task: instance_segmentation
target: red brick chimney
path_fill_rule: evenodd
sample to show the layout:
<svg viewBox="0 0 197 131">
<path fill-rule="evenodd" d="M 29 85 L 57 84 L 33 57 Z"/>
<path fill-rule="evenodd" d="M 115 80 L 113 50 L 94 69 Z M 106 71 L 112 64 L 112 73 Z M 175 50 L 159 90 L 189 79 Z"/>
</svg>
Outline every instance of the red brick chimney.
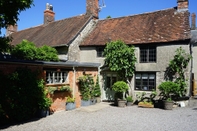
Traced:
<svg viewBox="0 0 197 131">
<path fill-rule="evenodd" d="M 192 14 L 191 18 L 192 16 L 191 29 L 194 30 L 196 29 L 196 14 L 194 13 L 192 13 Z"/>
<path fill-rule="evenodd" d="M 188 9 L 189 3 L 189 1 L 187 0 L 177 0 L 177 5 L 178 3 L 177 8 L 177 10 L 183 10 Z"/>
<path fill-rule="evenodd" d="M 86 0 L 86 14 L 89 15 L 93 15 L 94 18 L 98 19 L 99 18 L 98 14 L 99 10 L 99 0 Z"/>
<path fill-rule="evenodd" d="M 55 13 L 53 11 L 53 7 L 51 4 L 50 6 L 48 2 L 46 5 L 46 10 L 44 12 L 44 24 L 49 24 L 49 23 L 54 21 L 55 19 Z"/>
<path fill-rule="evenodd" d="M 13 25 L 8 25 L 7 29 L 6 30 L 6 36 L 8 36 L 15 32 L 17 32 L 17 24 Z"/>
</svg>

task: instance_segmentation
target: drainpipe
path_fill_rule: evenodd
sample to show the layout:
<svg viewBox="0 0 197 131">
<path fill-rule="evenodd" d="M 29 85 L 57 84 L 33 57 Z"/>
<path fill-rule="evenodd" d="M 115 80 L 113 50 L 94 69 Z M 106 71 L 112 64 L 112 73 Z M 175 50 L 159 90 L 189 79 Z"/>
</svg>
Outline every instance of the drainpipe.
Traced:
<svg viewBox="0 0 197 131">
<path fill-rule="evenodd" d="M 75 97 L 75 93 L 76 83 L 76 70 L 74 66 L 73 67 L 73 89 L 72 93 L 73 97 Z"/>
<path fill-rule="evenodd" d="M 193 54 L 192 56 L 193 52 L 193 49 L 192 51 L 193 47 L 193 43 L 190 42 L 190 53 L 192 57 L 191 59 L 191 63 L 190 67 L 191 65 L 190 74 L 190 86 L 189 97 L 193 96 L 192 95 L 192 91 L 193 87 L 192 88 L 193 83 L 192 85 L 193 81 L 192 78 L 193 64 Z"/>
</svg>

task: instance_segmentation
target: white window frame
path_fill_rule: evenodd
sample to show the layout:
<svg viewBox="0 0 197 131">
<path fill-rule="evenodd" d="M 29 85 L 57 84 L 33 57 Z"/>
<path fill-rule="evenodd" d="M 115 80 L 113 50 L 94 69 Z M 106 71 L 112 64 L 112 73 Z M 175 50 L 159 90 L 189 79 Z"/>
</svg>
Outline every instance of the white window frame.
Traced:
<svg viewBox="0 0 197 131">
<path fill-rule="evenodd" d="M 46 70 L 46 84 L 63 84 L 68 83 L 68 75 L 69 75 L 68 71 L 60 71 L 50 70 Z"/>
</svg>

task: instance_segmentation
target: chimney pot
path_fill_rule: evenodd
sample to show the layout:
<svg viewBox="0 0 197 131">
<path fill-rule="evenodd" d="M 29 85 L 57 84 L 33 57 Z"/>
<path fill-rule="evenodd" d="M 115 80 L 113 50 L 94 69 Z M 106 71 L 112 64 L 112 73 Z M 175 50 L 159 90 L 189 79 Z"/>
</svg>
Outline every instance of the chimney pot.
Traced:
<svg viewBox="0 0 197 131">
<path fill-rule="evenodd" d="M 46 5 L 46 10 L 44 12 L 44 23 L 45 25 L 51 23 L 49 22 L 53 22 L 55 19 L 55 13 L 53 11 L 53 6 L 48 3 Z"/>
<path fill-rule="evenodd" d="M 188 10 L 189 2 L 188 0 L 177 0 L 177 5 L 178 3 L 177 8 L 179 10 Z"/>
</svg>

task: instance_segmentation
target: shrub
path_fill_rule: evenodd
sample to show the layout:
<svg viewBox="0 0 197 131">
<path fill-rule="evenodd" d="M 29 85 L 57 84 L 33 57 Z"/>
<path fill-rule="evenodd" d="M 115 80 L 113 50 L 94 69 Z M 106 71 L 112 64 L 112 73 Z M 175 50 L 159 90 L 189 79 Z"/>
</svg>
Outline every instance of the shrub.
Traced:
<svg viewBox="0 0 197 131">
<path fill-rule="evenodd" d="M 163 82 L 158 86 L 160 87 L 158 87 L 161 92 L 160 95 L 163 96 L 163 99 L 166 100 L 170 98 L 172 97 L 170 96 L 177 95 L 177 93 L 178 93 L 180 89 L 179 85 L 171 81 L 165 81 L 167 82 Z"/>
<path fill-rule="evenodd" d="M 1 82 L 0 101 L 1 105 L 0 114 L 0 121 L 3 121 L 4 123 L 9 122 L 16 122 L 20 121 L 27 120 L 35 116 L 39 108 L 46 108 L 50 106 L 51 102 L 51 101 L 48 97 L 47 99 L 46 93 L 44 89 L 44 84 L 43 86 L 44 81 L 38 78 L 39 74 L 38 72 L 34 72 L 27 68 L 17 68 L 16 71 L 8 75 L 1 74 L 0 80 Z"/>
<path fill-rule="evenodd" d="M 126 82 L 122 81 L 118 81 L 114 83 L 112 87 L 112 91 L 113 90 L 116 92 L 121 92 L 122 93 L 127 91 L 128 90 L 128 86 Z"/>
<path fill-rule="evenodd" d="M 28 40 L 24 40 L 19 44 L 18 44 L 11 50 L 11 54 L 17 58 L 27 60 L 35 60 L 52 61 L 59 61 L 58 57 L 57 53 L 58 54 L 56 49 L 49 46 L 47 46 L 45 45 L 39 48 L 37 48 L 34 44 L 34 43 L 28 41 Z"/>
<path fill-rule="evenodd" d="M 24 40 L 19 44 L 18 44 L 11 50 L 11 54 L 17 58 L 27 60 L 35 60 L 35 56 L 37 56 L 37 49 L 33 43 L 26 40 Z"/>
<path fill-rule="evenodd" d="M 133 102 L 132 96 L 129 96 L 126 98 L 127 102 Z"/>
<path fill-rule="evenodd" d="M 79 82 L 80 91 L 82 96 L 82 99 L 85 100 L 89 100 L 90 99 L 92 95 L 92 91 L 94 90 L 94 84 L 93 77 L 90 75 L 84 75 L 78 78 Z"/>
<path fill-rule="evenodd" d="M 126 82 L 122 81 L 118 81 L 114 83 L 112 87 L 112 90 L 116 92 L 115 95 L 115 100 L 117 98 L 122 99 L 123 97 L 123 93 L 127 91 L 129 87 L 128 86 Z"/>
<path fill-rule="evenodd" d="M 101 91 L 99 83 L 99 77 L 97 75 L 97 78 L 94 90 L 94 96 L 96 97 L 100 97 L 101 95 Z"/>
<path fill-rule="evenodd" d="M 66 102 L 67 103 L 74 103 L 75 102 L 75 98 L 73 98 L 69 96 L 68 95 Z"/>
</svg>

